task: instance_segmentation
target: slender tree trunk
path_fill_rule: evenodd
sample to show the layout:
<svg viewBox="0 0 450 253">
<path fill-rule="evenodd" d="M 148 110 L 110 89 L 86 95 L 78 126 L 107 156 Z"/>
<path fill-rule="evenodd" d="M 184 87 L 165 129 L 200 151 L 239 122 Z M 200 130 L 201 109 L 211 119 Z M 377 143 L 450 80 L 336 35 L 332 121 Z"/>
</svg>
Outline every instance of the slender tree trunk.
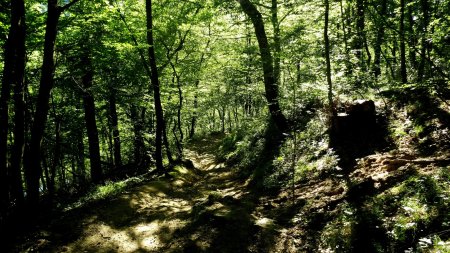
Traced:
<svg viewBox="0 0 450 253">
<path fill-rule="evenodd" d="M 348 41 L 347 28 L 347 19 L 345 16 L 343 5 L 343 0 L 340 0 L 340 4 L 341 22 L 343 34 L 344 47 L 345 61 L 345 73 L 347 77 L 351 72 L 350 60 L 349 51 Z"/>
<path fill-rule="evenodd" d="M 143 121 L 144 115 L 141 116 L 139 112 L 138 107 L 132 104 L 131 109 L 131 118 L 133 123 L 134 137 L 134 160 L 135 164 L 140 165 L 142 164 L 144 146 L 143 131 L 143 125 L 144 127 Z"/>
<path fill-rule="evenodd" d="M 146 0 L 147 31 L 148 54 L 150 63 L 151 75 L 151 84 L 153 88 L 154 101 L 156 118 L 155 152 L 156 168 L 159 172 L 163 172 L 164 170 L 162 159 L 162 146 L 164 130 L 164 121 L 163 110 L 161 102 L 160 93 L 160 86 L 154 48 L 153 30 L 152 9 L 152 0 Z"/>
<path fill-rule="evenodd" d="M 84 71 L 85 71 L 83 78 L 82 76 L 83 90 L 83 103 L 85 115 L 85 120 L 89 146 L 89 151 L 91 180 L 95 183 L 101 183 L 103 179 L 101 164 L 99 141 L 98 131 L 96 121 L 95 103 L 91 91 L 93 80 L 93 74 L 92 65 L 90 57 L 89 52 L 84 52 L 85 54 L 83 61 L 85 67 Z"/>
<path fill-rule="evenodd" d="M 253 24 L 258 43 L 261 56 L 263 71 L 265 90 L 265 95 L 268 103 L 269 111 L 274 122 L 281 132 L 288 132 L 288 122 L 281 110 L 278 99 L 279 99 L 278 85 L 276 82 L 274 73 L 273 60 L 265 30 L 261 13 L 257 9 L 249 0 L 237 0 L 240 4 L 244 12 L 251 20 Z"/>
<path fill-rule="evenodd" d="M 414 13 L 413 6 L 409 5 L 408 4 L 407 10 L 407 14 L 408 24 L 406 34 L 405 36 L 408 38 L 408 44 L 411 49 L 409 51 L 409 59 L 411 66 L 411 68 L 417 69 L 416 48 L 417 42 L 416 35 L 414 32 L 414 24 L 415 26 Z"/>
<path fill-rule="evenodd" d="M 76 149 L 77 151 L 77 156 L 76 154 L 77 161 L 77 165 L 80 177 L 79 180 L 79 185 L 84 185 L 86 181 L 86 174 L 85 161 L 84 148 L 83 135 L 83 131 L 77 131 L 76 135 L 77 143 Z"/>
<path fill-rule="evenodd" d="M 403 83 L 407 83 L 407 78 L 406 61 L 406 57 L 405 36 L 404 22 L 405 16 L 405 1 L 407 0 L 400 0 L 400 27 L 399 31 L 400 35 L 400 70 L 401 82 Z"/>
<path fill-rule="evenodd" d="M 55 192 L 55 180 L 57 172 L 57 169 L 60 164 L 61 148 L 61 138 L 60 134 L 61 130 L 61 121 L 57 115 L 55 113 L 55 140 L 53 157 L 53 161 L 50 168 L 50 174 L 48 178 L 47 179 L 47 183 L 48 191 L 51 201 L 53 201 L 53 199 Z"/>
<path fill-rule="evenodd" d="M 11 23 L 8 38 L 5 44 L 4 57 L 4 65 L 0 98 L 0 223 L 2 220 L 2 216 L 6 214 L 6 210 L 9 204 L 8 173 L 8 160 L 7 156 L 8 152 L 8 125 L 9 117 L 8 113 L 9 109 L 9 102 L 11 94 L 11 88 L 13 80 L 13 74 L 15 67 L 15 58 L 16 50 L 15 46 L 17 42 L 18 17 L 14 16 L 16 15 L 14 1 L 11 1 Z"/>
<path fill-rule="evenodd" d="M 328 88 L 328 93 L 329 111 L 330 115 L 334 115 L 333 96 L 333 89 L 331 77 L 331 72 L 330 51 L 330 46 L 328 34 L 329 12 L 329 0 L 325 0 L 325 14 L 324 35 L 325 52 L 326 68 L 326 73 Z"/>
<path fill-rule="evenodd" d="M 278 6 L 277 1 L 279 0 L 272 0 L 271 13 L 271 20 L 274 32 L 273 42 L 274 48 L 273 53 L 274 57 L 273 62 L 274 60 L 274 78 L 277 84 L 280 85 L 280 81 L 281 65 L 280 63 L 281 59 L 280 57 L 281 53 L 281 45 L 280 30 L 280 26 L 278 18 Z"/>
<path fill-rule="evenodd" d="M 363 50 L 365 38 L 364 32 L 365 34 L 365 0 L 356 0 L 356 29 L 357 35 L 356 33 L 357 39 L 356 37 L 355 43 L 356 55 L 360 63 L 361 68 L 364 70 L 365 68 Z"/>
<path fill-rule="evenodd" d="M 181 111 L 183 107 L 183 96 L 181 84 L 179 76 L 177 76 L 177 82 L 178 96 L 179 102 L 177 110 L 177 118 L 178 130 L 180 137 L 179 142 L 180 140 L 180 151 L 179 149 L 180 155 L 182 155 L 183 149 L 183 141 L 184 137 L 183 133 L 182 128 Z"/>
<path fill-rule="evenodd" d="M 198 89 L 200 80 L 196 80 L 195 85 L 195 91 L 193 105 L 193 114 L 191 120 L 191 126 L 190 130 L 189 137 L 191 140 L 193 138 L 195 134 L 195 130 L 197 119 L 198 101 Z"/>
<path fill-rule="evenodd" d="M 11 183 L 11 196 L 15 201 L 19 208 L 24 205 L 24 195 L 22 175 L 22 165 L 25 143 L 25 113 L 26 109 L 25 98 L 25 83 L 24 79 L 25 69 L 25 27 L 20 28 L 23 29 L 20 33 L 22 43 L 20 43 L 17 51 L 15 80 L 16 79 L 14 90 L 14 143 L 11 154 L 11 166 L 9 175 Z"/>
<path fill-rule="evenodd" d="M 381 47 L 384 39 L 385 29 L 384 21 L 380 22 L 379 22 L 376 40 L 374 48 L 374 58 L 373 71 L 375 78 L 378 78 L 381 73 L 381 51 Z M 382 0 L 381 3 L 380 15 L 380 19 L 384 20 L 386 18 L 387 10 L 387 0 Z"/>
<path fill-rule="evenodd" d="M 21 175 L 21 162 L 23 150 L 24 136 L 24 119 L 23 115 L 24 111 L 23 96 L 25 61 L 25 39 L 26 35 L 25 12 L 24 0 L 11 0 L 11 9 L 10 28 L 8 38 L 5 45 L 5 58 L 2 81 L 2 87 L 0 97 L 0 195 L 0 224 L 2 216 L 8 205 L 10 194 L 15 203 L 20 207 L 23 202 L 23 193 Z M 11 154 L 11 166 L 8 173 L 7 159 L 8 149 L 7 141 L 8 131 L 8 115 L 11 86 L 14 86 L 14 96 L 15 110 L 14 121 L 15 125 L 14 130 L 14 143 Z M 10 186 L 10 191 L 7 187 Z"/>
<path fill-rule="evenodd" d="M 54 52 L 57 33 L 57 27 L 61 11 L 57 5 L 58 1 L 56 0 L 48 0 L 48 4 L 46 26 L 44 45 L 44 53 L 43 60 L 40 83 L 38 94 L 34 119 L 31 131 L 31 138 L 29 148 L 26 152 L 24 162 L 27 186 L 27 200 L 30 206 L 37 206 L 39 202 L 39 180 L 42 173 L 41 162 L 41 144 L 44 133 L 46 123 L 49 109 L 49 104 L 50 92 L 54 84 L 53 78 L 55 69 L 54 60 Z"/>
<path fill-rule="evenodd" d="M 183 141 L 184 137 L 182 129 L 181 112 L 183 105 L 183 96 L 181 84 L 180 77 L 177 72 L 175 67 L 176 66 L 171 63 L 170 63 L 172 67 L 173 73 L 173 81 L 176 82 L 178 93 L 178 101 L 179 101 L 177 109 L 177 124 L 174 125 L 174 127 L 177 126 L 177 130 L 179 135 L 179 139 L 176 132 L 177 131 L 173 131 L 176 139 L 178 152 L 178 158 L 182 158 L 183 148 Z"/>
<path fill-rule="evenodd" d="M 426 50 L 428 46 L 428 43 L 426 38 L 427 36 L 428 27 L 429 21 L 429 4 L 428 0 L 421 0 L 421 6 L 423 18 L 421 28 L 421 43 L 420 56 L 420 60 L 418 68 L 418 80 L 419 82 L 423 81 L 425 77 L 425 73 L 426 55 Z"/>
<path fill-rule="evenodd" d="M 118 123 L 117 109 L 116 100 L 116 91 L 115 89 L 111 87 L 110 90 L 109 104 L 110 118 L 110 124 L 112 128 L 112 132 L 114 155 L 114 167 L 118 167 L 122 165 L 121 149 L 120 132 L 119 134 Z"/>
<path fill-rule="evenodd" d="M 174 160 L 172 156 L 172 155 L 168 139 L 167 134 L 167 129 L 166 122 L 163 117 L 163 143 L 166 149 L 166 153 L 168 160 L 169 163 L 172 164 L 173 164 Z"/>
</svg>

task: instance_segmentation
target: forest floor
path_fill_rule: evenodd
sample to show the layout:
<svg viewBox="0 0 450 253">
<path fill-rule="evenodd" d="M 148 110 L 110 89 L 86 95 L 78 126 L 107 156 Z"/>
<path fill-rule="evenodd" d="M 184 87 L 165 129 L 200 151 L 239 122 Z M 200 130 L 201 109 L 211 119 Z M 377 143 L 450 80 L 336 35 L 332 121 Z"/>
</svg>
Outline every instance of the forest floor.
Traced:
<svg viewBox="0 0 450 253">
<path fill-rule="evenodd" d="M 242 180 L 231 170 L 221 163 L 216 163 L 214 155 L 206 151 L 220 140 L 206 140 L 186 151 L 185 157 L 193 162 L 195 168 L 176 167 L 171 178 L 161 178 L 130 189 L 112 200 L 92 204 L 81 210 L 74 210 L 50 223 L 17 250 L 23 252 L 249 252 L 260 252 L 259 248 L 270 242 L 260 236 L 273 235 L 276 228 L 271 220 L 261 216 L 256 210 L 257 197 L 247 189 L 246 182 Z"/>
<path fill-rule="evenodd" d="M 445 240 L 440 242 L 443 249 L 450 249 L 450 244 L 445 241 L 450 235 L 447 229 L 449 218 L 450 179 L 448 154 L 431 157 L 419 157 L 404 150 L 376 154 L 362 158 L 352 172 L 338 170 L 312 177 L 291 187 L 287 186 L 280 192 L 273 195 L 252 190 L 247 179 L 243 179 L 236 170 L 216 161 L 214 154 L 220 140 L 208 138 L 191 144 L 184 156 L 193 162 L 194 168 L 176 167 L 170 178 L 160 178 L 129 189 L 112 200 L 101 201 L 80 209 L 76 209 L 54 220 L 16 250 L 20 252 L 336 252 L 402 252 L 409 249 L 408 245 L 399 246 L 394 244 L 396 237 L 403 236 L 413 244 L 422 241 L 428 243 L 427 236 L 438 234 Z M 424 208 L 420 203 L 425 200 Z"/>
</svg>

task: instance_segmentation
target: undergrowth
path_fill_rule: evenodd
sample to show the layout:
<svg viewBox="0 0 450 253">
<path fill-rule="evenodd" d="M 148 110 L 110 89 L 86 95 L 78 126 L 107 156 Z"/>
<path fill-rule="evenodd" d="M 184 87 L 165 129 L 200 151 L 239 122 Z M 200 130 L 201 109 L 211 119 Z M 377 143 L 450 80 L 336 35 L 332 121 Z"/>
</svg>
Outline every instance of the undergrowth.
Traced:
<svg viewBox="0 0 450 253">
<path fill-rule="evenodd" d="M 117 196 L 122 193 L 126 190 L 143 182 L 146 180 L 144 176 L 138 177 L 132 177 L 122 181 L 112 182 L 114 181 L 109 181 L 102 185 L 97 185 L 92 187 L 86 194 L 75 201 L 63 207 L 62 208 L 64 212 L 79 208 L 92 203 L 103 200 L 111 199 Z"/>
</svg>

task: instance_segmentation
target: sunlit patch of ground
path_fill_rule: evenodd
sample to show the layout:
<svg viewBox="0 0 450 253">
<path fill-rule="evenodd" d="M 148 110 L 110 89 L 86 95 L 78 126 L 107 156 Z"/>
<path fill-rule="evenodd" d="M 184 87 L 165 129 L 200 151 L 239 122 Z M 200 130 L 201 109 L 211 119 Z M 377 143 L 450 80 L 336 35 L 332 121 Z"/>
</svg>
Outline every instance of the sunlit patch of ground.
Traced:
<svg viewBox="0 0 450 253">
<path fill-rule="evenodd" d="M 353 172 L 348 175 L 330 175 L 324 178 L 318 177 L 308 179 L 307 183 L 297 184 L 293 187 L 288 186 L 275 197 L 264 197 L 257 209 L 260 215 L 275 220 L 282 228 L 276 230 L 280 233 L 269 247 L 274 252 L 440 252 L 449 252 L 450 246 L 450 215 L 449 167 L 450 163 L 449 154 L 423 158 L 415 154 L 397 151 L 372 155 L 361 159 Z M 261 220 L 258 224 L 265 224 Z"/>
<path fill-rule="evenodd" d="M 244 184 L 223 164 L 216 162 L 214 155 L 207 153 L 200 154 L 192 150 L 187 150 L 185 156 L 192 161 L 196 169 L 189 169 L 182 167 L 175 168 L 171 179 L 159 179 L 131 189 L 112 200 L 94 204 L 87 209 L 76 210 L 57 220 L 41 233 L 32 245 L 22 249 L 22 251 L 70 252 L 191 252 L 210 251 L 221 247 L 226 252 L 234 252 L 240 249 L 251 248 L 250 243 L 247 239 L 253 236 L 252 229 L 268 226 L 271 222 L 260 217 L 250 215 L 253 205 L 251 200 L 243 200 L 250 195 Z M 220 237 L 226 237 L 231 239 L 224 239 Z"/>
</svg>

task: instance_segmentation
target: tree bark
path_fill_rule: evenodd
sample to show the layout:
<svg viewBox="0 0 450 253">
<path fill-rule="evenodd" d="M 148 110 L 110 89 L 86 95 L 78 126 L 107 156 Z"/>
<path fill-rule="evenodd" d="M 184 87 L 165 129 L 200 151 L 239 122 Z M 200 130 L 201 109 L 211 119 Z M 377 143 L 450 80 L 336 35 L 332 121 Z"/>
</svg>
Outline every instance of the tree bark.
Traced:
<svg viewBox="0 0 450 253">
<path fill-rule="evenodd" d="M 179 138 L 178 137 L 176 131 L 173 131 L 175 138 L 178 151 L 178 156 L 179 160 L 182 156 L 183 150 L 183 141 L 184 137 L 182 129 L 181 112 L 183 105 L 183 96 L 181 84 L 180 77 L 177 72 L 175 66 L 172 62 L 170 62 L 173 72 L 172 82 L 177 84 L 176 85 L 178 92 L 178 97 L 177 118 L 177 122 L 175 125 L 178 132 Z M 178 60 L 178 54 L 176 57 L 176 63 Z"/>
<path fill-rule="evenodd" d="M 60 164 L 61 150 L 61 121 L 59 117 L 55 114 L 55 142 L 53 152 L 54 150 L 53 156 L 53 160 L 50 168 L 50 172 L 48 177 L 47 180 L 48 194 L 49 192 L 50 199 L 52 202 L 55 192 L 55 180 L 57 172 L 57 169 Z"/>
<path fill-rule="evenodd" d="M 31 128 L 31 137 L 29 147 L 25 152 L 24 163 L 26 183 L 27 185 L 27 200 L 30 207 L 38 206 L 39 200 L 39 180 L 42 174 L 41 159 L 41 146 L 48 115 L 49 107 L 49 101 L 51 89 L 53 88 L 54 82 L 53 78 L 55 69 L 54 59 L 55 41 L 56 43 L 58 21 L 62 12 L 80 0 L 73 0 L 63 7 L 58 7 L 58 0 L 47 0 L 47 14 L 45 35 L 44 42 L 44 51 L 40 82 L 33 124 Z"/>
<path fill-rule="evenodd" d="M 198 89 L 200 81 L 198 78 L 195 83 L 195 91 L 193 105 L 193 114 L 191 120 L 191 126 L 189 136 L 190 140 L 191 139 L 194 137 L 195 133 L 195 129 L 197 121 L 198 100 Z"/>
<path fill-rule="evenodd" d="M 9 175 L 11 182 L 11 196 L 19 208 L 23 206 L 24 202 L 24 195 L 22 177 L 22 172 L 21 174 L 25 140 L 25 113 L 26 109 L 25 98 L 25 76 L 26 54 L 25 41 L 26 37 L 25 14 L 24 0 L 16 0 L 19 9 L 21 22 L 19 20 L 18 37 L 14 80 L 14 93 L 13 97 L 14 101 L 14 142 L 11 155 L 11 166 Z"/>
<path fill-rule="evenodd" d="M 151 83 L 153 90 L 156 119 L 155 147 L 156 170 L 163 173 L 164 169 L 162 159 L 162 145 L 164 129 L 164 122 L 163 111 L 161 103 L 160 92 L 160 86 L 157 67 L 156 63 L 154 46 L 153 31 L 152 8 L 152 0 L 146 0 L 146 6 L 147 28 L 147 35 L 148 51 L 151 73 Z"/>
<path fill-rule="evenodd" d="M 357 39 L 356 37 L 355 43 L 356 55 L 360 63 L 361 68 L 364 70 L 365 68 L 363 50 L 365 39 L 365 4 L 364 0 L 356 0 L 356 29 L 357 35 L 356 33 Z"/>
<path fill-rule="evenodd" d="M 49 109 L 49 104 L 50 92 L 53 87 L 54 83 L 53 77 L 55 69 L 54 62 L 54 52 L 57 33 L 57 27 L 61 11 L 57 4 L 58 0 L 48 0 L 48 5 L 44 46 L 44 52 L 40 83 L 33 124 L 31 131 L 31 138 L 29 148 L 26 152 L 24 162 L 26 176 L 27 188 L 27 200 L 30 206 L 36 206 L 39 202 L 39 180 L 42 173 L 41 160 L 41 144 L 44 133 L 46 123 Z"/>
<path fill-rule="evenodd" d="M 381 3 L 380 16 L 381 22 L 379 22 L 376 40 L 374 48 L 374 57 L 373 72 L 376 79 L 378 78 L 381 73 L 381 47 L 384 39 L 385 29 L 384 19 L 386 18 L 387 10 L 387 0 L 382 0 Z"/>
<path fill-rule="evenodd" d="M 138 166 L 142 165 L 143 157 L 144 144 L 143 133 L 143 128 L 144 124 L 143 121 L 145 114 L 145 110 L 141 109 L 140 111 L 137 106 L 133 105 L 132 105 L 130 110 L 131 112 L 131 119 L 133 123 L 134 139 L 134 163 L 138 165 Z"/>
<path fill-rule="evenodd" d="M 281 65 L 280 63 L 281 59 L 281 45 L 280 30 L 280 26 L 278 18 L 278 6 L 277 1 L 279 0 L 272 0 L 271 11 L 271 20 L 274 32 L 273 42 L 274 48 L 273 52 L 274 58 L 274 78 L 277 84 L 280 85 L 280 81 Z"/>
<path fill-rule="evenodd" d="M 114 161 L 114 166 L 117 167 L 122 166 L 121 148 L 120 133 L 118 127 L 117 105 L 116 100 L 116 90 L 112 87 L 110 87 L 109 107 L 110 115 L 110 123 L 112 130 L 113 145 Z"/>
<path fill-rule="evenodd" d="M 400 0 L 400 27 L 399 31 L 400 35 L 400 70 L 401 82 L 403 83 L 407 83 L 407 76 L 406 61 L 406 57 L 405 36 L 404 22 L 405 16 L 405 1 L 407 0 Z"/>
<path fill-rule="evenodd" d="M 261 13 L 257 9 L 249 0 L 237 0 L 240 4 L 244 12 L 251 20 L 253 24 L 258 43 L 261 56 L 264 80 L 265 91 L 265 95 L 268 103 L 269 111 L 274 122 L 281 132 L 288 132 L 288 123 L 286 118 L 282 112 L 279 103 L 279 98 L 278 85 L 276 82 L 273 64 L 273 60 L 264 26 L 264 24 Z"/>
<path fill-rule="evenodd" d="M 326 73 L 328 88 L 328 93 L 329 111 L 330 115 L 334 115 L 333 96 L 333 92 L 332 94 L 333 89 L 331 77 L 331 72 L 330 51 L 330 46 L 328 34 L 329 12 L 329 0 L 325 0 L 325 14 L 324 35 L 325 52 L 326 68 Z"/>
<path fill-rule="evenodd" d="M 426 54 L 426 50 L 428 46 L 428 43 L 426 39 L 428 29 L 429 19 L 429 4 L 428 0 L 421 0 L 421 6 L 423 18 L 421 28 L 421 45 L 420 56 L 420 60 L 418 68 L 418 81 L 421 82 L 425 78 L 425 74 Z"/>
<path fill-rule="evenodd" d="M 89 146 L 89 151 L 91 180 L 95 183 L 101 183 L 103 179 L 101 164 L 98 130 L 97 128 L 96 119 L 95 104 L 94 99 L 91 93 L 92 84 L 93 80 L 93 73 L 91 60 L 88 52 L 84 52 L 83 66 L 85 66 L 85 72 L 82 78 L 83 90 L 83 103 L 85 114 L 85 120 Z"/>
<path fill-rule="evenodd" d="M 4 59 L 4 65 L 0 98 L 0 195 L 0 220 L 8 206 L 10 194 L 12 198 L 19 204 L 21 204 L 23 197 L 22 181 L 20 175 L 20 163 L 22 158 L 22 154 L 24 138 L 24 117 L 22 116 L 24 111 L 23 100 L 24 75 L 25 67 L 25 40 L 26 34 L 25 11 L 24 0 L 11 0 L 11 12 L 9 33 L 8 38 L 5 44 Z M 11 154 L 11 160 L 12 164 L 9 173 L 7 164 L 8 144 L 7 138 L 8 134 L 8 114 L 11 91 L 11 86 L 14 86 L 14 92 L 15 112 L 14 121 L 16 124 L 14 130 L 14 145 Z M 18 101 L 22 95 L 22 104 Z M 11 186 L 10 192 L 7 187 Z"/>
<path fill-rule="evenodd" d="M 347 28 L 348 21 L 346 17 L 345 16 L 343 5 L 343 0 L 340 0 L 340 6 L 341 22 L 343 34 L 344 48 L 345 60 L 345 73 L 348 77 L 351 72 L 351 69 L 349 52 L 348 41 Z"/>
</svg>

